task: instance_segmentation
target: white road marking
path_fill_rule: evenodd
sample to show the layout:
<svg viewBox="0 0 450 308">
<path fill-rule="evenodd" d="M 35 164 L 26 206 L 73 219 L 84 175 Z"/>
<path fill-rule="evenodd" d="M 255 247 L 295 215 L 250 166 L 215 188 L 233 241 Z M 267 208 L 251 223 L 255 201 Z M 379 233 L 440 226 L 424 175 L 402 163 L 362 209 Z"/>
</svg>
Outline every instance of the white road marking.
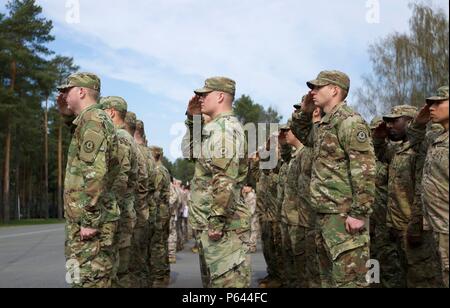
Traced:
<svg viewBox="0 0 450 308">
<path fill-rule="evenodd" d="M 39 231 L 24 233 L 8 235 L 4 236 L 0 236 L 0 240 L 5 239 L 14 238 L 18 237 L 34 235 L 41 234 L 49 233 L 58 231 L 62 231 L 65 229 L 61 228 L 57 228 L 59 229 L 51 229 Z"/>
</svg>

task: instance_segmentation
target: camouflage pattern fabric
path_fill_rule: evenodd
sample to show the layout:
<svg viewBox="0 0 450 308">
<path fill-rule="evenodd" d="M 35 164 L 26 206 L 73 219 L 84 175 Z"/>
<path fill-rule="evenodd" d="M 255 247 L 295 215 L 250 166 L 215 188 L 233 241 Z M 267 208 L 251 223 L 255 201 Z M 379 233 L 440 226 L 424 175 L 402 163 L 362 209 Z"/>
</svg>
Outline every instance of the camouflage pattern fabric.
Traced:
<svg viewBox="0 0 450 308">
<path fill-rule="evenodd" d="M 66 260 L 71 261 L 75 260 L 80 264 L 81 282 L 75 286 L 86 287 L 109 287 L 113 277 L 113 265 L 117 257 L 114 253 L 116 223 L 120 218 L 120 209 L 118 205 L 112 188 L 119 171 L 118 142 L 114 126 L 106 113 L 98 108 L 97 104 L 84 109 L 73 123 L 75 129 L 69 149 L 65 181 L 64 204 L 66 223 Z M 79 234 L 80 227 L 109 231 L 102 235 L 102 239 L 97 238 L 89 241 L 80 241 Z M 103 241 L 104 245 L 98 245 Z"/>
</svg>

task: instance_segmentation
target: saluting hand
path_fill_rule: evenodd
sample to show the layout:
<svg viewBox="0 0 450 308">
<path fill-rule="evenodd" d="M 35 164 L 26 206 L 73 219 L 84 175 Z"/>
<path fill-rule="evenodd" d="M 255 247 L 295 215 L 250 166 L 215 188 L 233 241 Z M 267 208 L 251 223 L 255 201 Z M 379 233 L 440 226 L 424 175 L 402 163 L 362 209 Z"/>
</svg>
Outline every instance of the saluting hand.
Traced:
<svg viewBox="0 0 450 308">
<path fill-rule="evenodd" d="M 312 92 L 309 92 L 302 104 L 302 106 L 301 110 L 306 113 L 310 113 L 314 112 L 314 111 L 316 107 L 313 99 Z"/>
<path fill-rule="evenodd" d="M 57 98 L 57 104 L 59 111 L 62 115 L 69 116 L 75 115 L 73 111 L 69 109 L 64 93 L 60 93 Z"/>
<path fill-rule="evenodd" d="M 189 116 L 201 115 L 201 104 L 199 100 L 201 98 L 197 95 L 193 96 L 189 102 L 189 103 L 187 112 Z"/>
<path fill-rule="evenodd" d="M 415 122 L 416 124 L 421 125 L 425 125 L 429 123 L 431 119 L 430 109 L 430 105 L 427 104 L 423 107 L 422 107 L 416 117 Z"/>
</svg>

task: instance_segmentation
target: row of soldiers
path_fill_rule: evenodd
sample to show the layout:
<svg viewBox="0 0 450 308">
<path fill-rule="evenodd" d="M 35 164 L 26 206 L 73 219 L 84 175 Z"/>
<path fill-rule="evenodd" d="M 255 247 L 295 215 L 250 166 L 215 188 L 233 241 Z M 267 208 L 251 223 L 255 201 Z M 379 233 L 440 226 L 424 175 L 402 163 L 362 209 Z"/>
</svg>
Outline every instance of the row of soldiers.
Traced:
<svg viewBox="0 0 450 308">
<path fill-rule="evenodd" d="M 417 108 L 409 105 L 395 106 L 389 114 L 375 118 L 368 127 L 345 103 L 339 103 L 331 111 L 317 106 L 318 94 L 325 85 L 336 85 L 347 91 L 349 87 L 348 78 L 340 72 L 324 72 L 309 85 L 313 91 L 302 98 L 302 103 L 294 106 L 296 110 L 288 124 L 283 126 L 267 143 L 278 141 L 279 160 L 276 168 L 262 171 L 258 169 L 261 159 L 258 154 L 252 158 L 251 165 L 257 184 L 257 200 L 264 254 L 267 264 L 268 276 L 260 281 L 260 288 L 292 287 L 297 288 L 340 287 L 361 287 L 366 286 L 390 288 L 425 288 L 448 287 L 448 223 L 449 219 L 448 108 L 448 86 L 440 88 L 437 95 L 428 99 L 425 107 L 419 113 Z M 351 215 L 365 219 L 365 227 L 359 230 L 353 238 L 343 221 Z M 316 135 L 313 140 L 306 129 L 307 122 L 316 123 L 311 128 Z M 365 199 L 354 198 L 355 193 L 374 195 Z M 344 183 L 346 177 L 356 177 L 358 182 Z M 344 126 L 352 117 L 357 119 L 355 124 Z M 368 274 L 373 265 L 375 270 Z M 367 209 L 361 209 L 365 202 Z M 343 198 L 346 192 L 349 198 Z M 350 135 L 345 131 L 348 127 Z"/>
<path fill-rule="evenodd" d="M 137 119 L 136 114 L 129 112 L 127 102 L 121 97 L 100 97 L 101 81 L 96 75 L 88 73 L 77 73 L 70 76 L 65 84 L 59 87 L 58 108 L 72 128 L 73 135 L 69 150 L 65 180 L 64 201 L 66 224 L 65 254 L 67 261 L 67 275 L 73 287 L 158 288 L 167 287 L 170 279 L 169 250 L 168 242 L 171 218 L 171 180 L 169 172 L 162 164 L 163 152 L 161 148 L 154 146 L 148 147 L 143 122 Z"/>
<path fill-rule="evenodd" d="M 190 225 L 196 230 L 203 286 L 215 288 L 236 288 L 249 287 L 251 274 L 250 208 L 243 200 L 249 193 L 243 186 L 256 185 L 257 207 L 268 274 L 261 282 L 260 287 L 367 287 L 380 280 L 383 287 L 448 287 L 448 187 L 449 183 L 448 156 L 448 87 L 439 88 L 437 96 L 429 98 L 420 112 L 409 106 L 398 106 L 388 115 L 370 125 L 345 102 L 350 90 L 350 78 L 341 71 L 324 71 L 306 84 L 311 90 L 295 108 L 291 121 L 276 134 L 270 137 L 265 149 L 248 157 L 248 145 L 242 125 L 231 110 L 237 84 L 227 77 L 215 77 L 207 79 L 203 88 L 194 91 L 195 95 L 189 102 L 186 123 L 187 131 L 182 143 L 184 156 L 196 162 L 192 190 Z M 270 167 L 274 156 L 276 168 Z"/>
</svg>

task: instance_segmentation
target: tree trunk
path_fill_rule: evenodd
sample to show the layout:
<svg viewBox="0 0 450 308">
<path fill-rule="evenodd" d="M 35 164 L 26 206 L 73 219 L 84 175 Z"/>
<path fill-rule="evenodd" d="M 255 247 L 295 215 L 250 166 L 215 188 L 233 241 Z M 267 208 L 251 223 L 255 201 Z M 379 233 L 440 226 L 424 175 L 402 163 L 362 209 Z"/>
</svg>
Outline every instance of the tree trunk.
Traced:
<svg viewBox="0 0 450 308">
<path fill-rule="evenodd" d="M 10 222 L 10 163 L 11 141 L 11 120 L 9 112 L 6 118 L 6 123 L 7 129 L 5 143 L 5 157 L 3 175 L 3 217 L 2 221 L 6 223 Z M 15 84 L 16 76 L 16 62 L 14 59 L 11 64 L 11 85 L 10 89 L 11 93 L 14 93 Z"/>
<path fill-rule="evenodd" d="M 63 166 L 62 139 L 62 120 L 61 115 L 59 119 L 58 132 L 58 150 L 57 155 L 58 159 L 57 186 L 57 193 L 58 215 L 58 219 L 62 219 L 63 217 L 63 198 L 62 200 L 63 192 L 63 178 L 62 180 L 63 175 L 62 166 Z"/>
<path fill-rule="evenodd" d="M 2 222 L 8 223 L 10 220 L 10 162 L 11 140 L 11 125 L 9 115 L 7 115 L 7 129 L 5 143 L 5 156 L 3 174 L 3 209 Z"/>
<path fill-rule="evenodd" d="M 44 185 L 43 216 L 46 219 L 50 218 L 49 217 L 49 200 L 48 196 L 49 192 L 48 166 L 48 96 L 46 99 L 44 114 L 44 169 Z"/>
</svg>

